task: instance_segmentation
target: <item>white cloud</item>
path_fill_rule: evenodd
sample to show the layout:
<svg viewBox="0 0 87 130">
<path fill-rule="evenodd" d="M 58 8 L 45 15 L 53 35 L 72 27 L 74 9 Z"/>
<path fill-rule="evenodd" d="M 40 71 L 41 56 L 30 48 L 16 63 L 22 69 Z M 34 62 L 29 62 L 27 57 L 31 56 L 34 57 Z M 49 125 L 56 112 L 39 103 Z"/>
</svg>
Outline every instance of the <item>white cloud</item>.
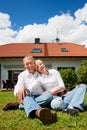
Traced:
<svg viewBox="0 0 87 130">
<path fill-rule="evenodd" d="M 17 31 L 15 31 L 12 29 L 11 28 L 12 24 L 11 26 L 10 16 L 8 14 L 4 13 L 1 13 L 0 11 L 0 44 L 3 45 L 1 44 L 6 44 L 11 42 L 15 42 L 15 37 L 17 33 Z"/>
<path fill-rule="evenodd" d="M 0 29 L 9 27 L 10 25 L 11 27 L 11 23 L 9 19 L 11 17 L 7 14 L 5 14 L 0 12 Z"/>
<path fill-rule="evenodd" d="M 13 29 L 7 28 L 3 29 L 1 29 L 0 32 L 0 44 L 6 44 L 11 42 L 15 42 L 15 36 L 17 33 L 18 32 L 11 30 Z"/>
<path fill-rule="evenodd" d="M 53 42 L 57 36 L 57 32 L 59 32 L 58 35 L 59 39 L 60 37 L 60 42 L 70 42 L 80 44 L 85 44 L 87 47 L 87 35 L 86 37 L 87 31 L 87 13 L 86 15 L 87 9 L 87 2 L 82 9 L 78 9 L 74 14 L 74 16 L 71 16 L 70 13 L 64 14 L 63 12 L 59 17 L 58 15 L 54 16 L 49 19 L 47 24 L 35 24 L 35 23 L 32 25 L 25 25 L 25 26 L 20 28 L 19 31 L 15 31 L 11 28 L 12 24 L 11 26 L 10 16 L 8 14 L 0 13 L 0 35 L 0 44 L 4 44 L 14 42 L 34 42 L 34 40 L 37 36 L 38 37 L 41 39 L 41 42 Z"/>
<path fill-rule="evenodd" d="M 79 23 L 83 22 L 87 24 L 87 2 L 82 9 L 79 9 L 75 12 L 76 22 L 80 22 Z"/>
</svg>

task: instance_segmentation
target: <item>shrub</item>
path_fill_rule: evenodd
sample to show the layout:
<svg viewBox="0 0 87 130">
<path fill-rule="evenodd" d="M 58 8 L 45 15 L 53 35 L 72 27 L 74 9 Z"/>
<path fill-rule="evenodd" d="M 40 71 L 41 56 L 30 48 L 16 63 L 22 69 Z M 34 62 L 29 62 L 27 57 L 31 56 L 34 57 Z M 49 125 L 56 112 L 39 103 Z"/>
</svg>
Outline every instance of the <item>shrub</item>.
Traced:
<svg viewBox="0 0 87 130">
<path fill-rule="evenodd" d="M 69 68 L 70 69 L 63 69 L 59 70 L 60 73 L 64 82 L 67 89 L 68 90 L 72 90 L 75 86 L 77 79 L 77 75 L 75 71 L 76 70 L 73 70 Z"/>
<path fill-rule="evenodd" d="M 87 61 L 84 60 L 82 64 L 79 68 L 76 73 L 77 73 L 78 78 L 77 82 L 78 84 L 83 83 L 87 85 Z"/>
</svg>

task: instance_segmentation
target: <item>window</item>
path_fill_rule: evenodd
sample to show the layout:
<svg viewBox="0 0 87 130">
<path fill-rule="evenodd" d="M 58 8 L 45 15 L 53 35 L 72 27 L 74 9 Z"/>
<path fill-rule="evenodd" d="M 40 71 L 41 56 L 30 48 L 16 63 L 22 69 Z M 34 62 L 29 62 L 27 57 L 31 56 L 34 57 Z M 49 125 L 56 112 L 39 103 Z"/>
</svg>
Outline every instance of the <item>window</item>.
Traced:
<svg viewBox="0 0 87 130">
<path fill-rule="evenodd" d="M 51 69 L 52 67 L 52 65 L 50 64 L 46 64 L 46 68 Z"/>
<path fill-rule="evenodd" d="M 40 48 L 33 48 L 31 52 L 34 53 L 41 53 L 42 51 L 42 49 Z"/>
<path fill-rule="evenodd" d="M 11 81 L 15 83 L 13 84 L 16 84 L 18 77 L 19 73 L 23 71 L 24 70 L 9 70 L 8 73 L 8 80 L 12 80 Z"/>
<path fill-rule="evenodd" d="M 23 70 L 14 70 L 13 73 L 13 80 L 17 80 L 18 78 L 19 73 Z"/>
<path fill-rule="evenodd" d="M 68 52 L 67 48 L 61 48 L 61 51 L 64 52 Z"/>
<path fill-rule="evenodd" d="M 57 70 L 66 69 L 70 69 L 75 70 L 75 67 L 57 67 Z"/>
</svg>

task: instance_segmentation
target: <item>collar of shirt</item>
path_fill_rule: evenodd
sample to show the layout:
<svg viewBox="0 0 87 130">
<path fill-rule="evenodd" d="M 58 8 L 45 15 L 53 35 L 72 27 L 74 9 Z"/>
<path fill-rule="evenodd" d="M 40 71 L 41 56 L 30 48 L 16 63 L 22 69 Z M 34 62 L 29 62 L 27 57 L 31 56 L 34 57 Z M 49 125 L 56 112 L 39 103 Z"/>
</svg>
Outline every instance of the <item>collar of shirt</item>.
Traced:
<svg viewBox="0 0 87 130">
<path fill-rule="evenodd" d="M 36 70 L 34 74 L 30 73 L 27 69 L 26 71 L 26 75 L 29 77 L 33 77 L 37 78 L 39 74 Z"/>
</svg>

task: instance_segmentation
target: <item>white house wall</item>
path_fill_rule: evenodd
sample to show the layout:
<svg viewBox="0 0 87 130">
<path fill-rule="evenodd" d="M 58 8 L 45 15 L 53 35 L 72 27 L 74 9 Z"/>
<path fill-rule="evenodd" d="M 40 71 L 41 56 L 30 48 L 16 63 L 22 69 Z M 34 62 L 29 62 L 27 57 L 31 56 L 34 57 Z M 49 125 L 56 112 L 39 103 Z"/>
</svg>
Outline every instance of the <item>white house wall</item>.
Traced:
<svg viewBox="0 0 87 130">
<path fill-rule="evenodd" d="M 79 68 L 81 64 L 83 59 L 79 58 L 41 58 L 39 59 L 43 60 L 46 65 L 50 67 L 48 68 L 52 68 L 57 69 L 59 67 L 75 67 L 75 69 L 78 69 Z M 23 65 L 22 58 L 16 59 L 12 58 L 14 59 L 2 59 L 0 60 L 1 68 L 1 88 L 2 86 L 2 80 L 7 80 L 8 78 L 8 71 L 9 69 L 12 70 L 19 70 L 22 68 L 18 67 L 20 68 L 11 68 L 13 69 L 8 68 L 8 69 L 4 68 L 5 65 Z"/>
<path fill-rule="evenodd" d="M 75 67 L 75 69 L 78 69 L 79 68 L 81 64 L 83 59 L 71 59 L 73 58 L 69 59 L 71 58 L 65 59 L 66 58 L 61 59 L 58 58 L 54 59 L 43 59 L 43 61 L 44 61 L 46 65 L 52 65 L 52 68 L 57 69 L 59 67 Z"/>
</svg>

